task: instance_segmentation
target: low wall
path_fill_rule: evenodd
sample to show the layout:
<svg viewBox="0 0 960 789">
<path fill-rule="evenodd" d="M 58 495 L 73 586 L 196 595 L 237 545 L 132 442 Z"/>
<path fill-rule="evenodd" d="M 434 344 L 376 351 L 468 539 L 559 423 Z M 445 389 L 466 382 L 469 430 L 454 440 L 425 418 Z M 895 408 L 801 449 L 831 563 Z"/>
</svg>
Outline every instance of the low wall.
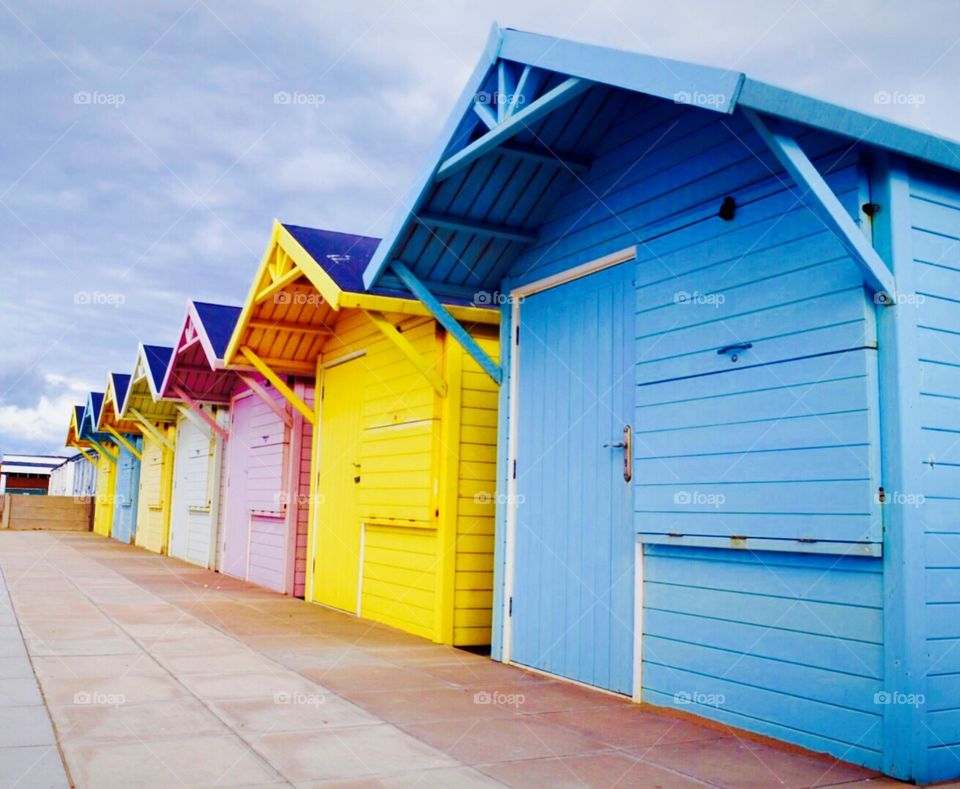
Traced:
<svg viewBox="0 0 960 789">
<path fill-rule="evenodd" d="M 91 531 L 94 500 L 77 498 L 69 496 L 40 496 L 7 494 L 0 497 L 0 528 L 21 530 Z"/>
</svg>

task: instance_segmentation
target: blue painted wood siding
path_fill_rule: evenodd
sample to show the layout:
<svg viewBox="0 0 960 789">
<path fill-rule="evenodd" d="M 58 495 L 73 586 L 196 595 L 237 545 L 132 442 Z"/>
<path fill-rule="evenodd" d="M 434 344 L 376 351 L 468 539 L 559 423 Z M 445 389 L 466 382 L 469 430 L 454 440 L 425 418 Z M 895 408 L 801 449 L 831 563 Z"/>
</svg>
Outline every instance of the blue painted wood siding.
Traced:
<svg viewBox="0 0 960 789">
<path fill-rule="evenodd" d="M 607 133 L 590 171 L 561 197 L 541 229 L 541 240 L 519 260 L 510 276 L 514 284 L 530 281 L 637 244 L 636 303 L 635 523 L 638 533 L 668 541 L 679 535 L 692 544 L 719 544 L 733 537 L 783 541 L 783 550 L 846 552 L 850 543 L 861 543 L 863 554 L 881 549 L 875 307 L 862 285 L 860 272 L 835 237 L 787 186 L 788 180 L 746 121 L 638 98 Z M 799 139 L 852 216 L 858 217 L 859 162 L 848 143 L 810 132 Z M 722 221 L 716 214 L 724 196 L 733 195 L 738 205 L 735 222 Z M 754 344 L 734 362 L 718 348 L 743 341 Z"/>
<path fill-rule="evenodd" d="M 882 739 L 882 709 L 875 696 L 882 691 L 882 566 L 878 559 L 688 548 L 648 545 L 644 559 L 644 628 L 643 701 L 693 712 L 875 768 L 880 766 Z"/>
<path fill-rule="evenodd" d="M 115 491 L 114 513 L 111 534 L 114 539 L 126 543 L 132 543 L 135 534 L 139 489 L 140 462 L 126 447 L 120 446 L 117 467 L 117 477 Z M 142 444 L 142 437 L 129 436 L 128 440 L 140 450 Z"/>
<path fill-rule="evenodd" d="M 960 181 L 919 169 L 911 173 L 911 236 L 915 269 L 921 392 L 922 443 L 924 462 L 922 506 L 916 500 L 917 491 L 907 491 L 899 506 L 921 506 L 925 532 L 928 656 L 926 697 L 929 781 L 941 780 L 957 776 L 960 757 Z"/>
<path fill-rule="evenodd" d="M 882 690 L 882 563 L 877 559 L 810 554 L 880 551 L 879 429 L 875 308 L 855 265 L 835 238 L 788 187 L 790 182 L 742 117 L 725 117 L 637 98 L 607 132 L 590 171 L 566 190 L 540 229 L 540 238 L 511 269 L 510 285 L 524 284 L 636 244 L 635 528 L 645 545 L 643 700 L 678 707 L 675 692 L 722 693 L 725 706 L 698 705 L 697 712 L 878 768 L 883 718 L 873 695 Z M 813 132 L 799 135 L 802 146 L 857 221 L 862 176 L 858 152 L 847 143 Z M 703 545 L 732 545 L 731 536 L 749 537 L 746 544 L 775 550 L 714 550 Z M 738 202 L 735 220 L 727 223 L 716 215 L 727 194 Z M 754 343 L 733 362 L 717 348 L 744 341 Z"/>
</svg>

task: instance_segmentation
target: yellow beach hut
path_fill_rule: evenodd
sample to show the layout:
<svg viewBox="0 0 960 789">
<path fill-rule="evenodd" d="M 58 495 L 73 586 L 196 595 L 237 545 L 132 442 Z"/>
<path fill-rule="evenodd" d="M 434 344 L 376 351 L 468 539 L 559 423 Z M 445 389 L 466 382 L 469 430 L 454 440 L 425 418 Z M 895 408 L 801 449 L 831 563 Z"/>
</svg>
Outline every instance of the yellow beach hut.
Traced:
<svg viewBox="0 0 960 789">
<path fill-rule="evenodd" d="M 120 419 L 135 422 L 142 432 L 143 440 L 141 451 L 139 489 L 137 508 L 135 545 L 159 553 L 166 553 L 168 548 L 176 433 L 177 407 L 174 401 L 160 401 L 160 390 L 173 348 L 140 344 L 130 381 L 120 411 Z"/>
<path fill-rule="evenodd" d="M 379 240 L 277 223 L 226 353 L 226 363 L 254 368 L 277 388 L 313 426 L 306 599 L 375 620 L 444 644 L 488 645 L 491 625 L 497 386 L 418 300 L 398 287 L 363 288 L 361 275 Z M 490 356 L 498 356 L 498 311 L 474 305 L 466 294 L 445 298 L 445 305 Z M 317 395 L 311 407 L 286 384 L 287 376 L 315 374 Z"/>
<path fill-rule="evenodd" d="M 93 525 L 93 533 L 110 537 L 114 514 L 116 471 L 119 453 L 110 435 L 99 431 L 98 426 L 104 398 L 104 392 L 89 392 L 80 428 L 80 436 L 97 450 L 97 475 Z"/>
</svg>

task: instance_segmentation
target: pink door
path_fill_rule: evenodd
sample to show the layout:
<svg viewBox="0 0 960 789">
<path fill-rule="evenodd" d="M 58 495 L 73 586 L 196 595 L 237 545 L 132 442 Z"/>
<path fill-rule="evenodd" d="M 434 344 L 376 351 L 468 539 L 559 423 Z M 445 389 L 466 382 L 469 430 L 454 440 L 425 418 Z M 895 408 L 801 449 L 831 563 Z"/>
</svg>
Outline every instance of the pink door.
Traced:
<svg viewBox="0 0 960 789">
<path fill-rule="evenodd" d="M 273 590 L 302 597 L 304 588 L 307 516 L 308 509 L 300 494 L 301 485 L 305 495 L 309 488 L 311 430 L 302 416 L 288 407 L 281 394 L 271 387 L 266 390 L 273 399 L 274 409 L 253 392 L 233 398 L 231 409 L 231 434 L 227 454 L 227 478 L 223 517 L 222 572 Z M 298 395 L 310 405 L 313 401 L 313 386 L 299 381 L 294 385 Z M 277 409 L 290 415 L 289 427 L 277 413 Z"/>
</svg>

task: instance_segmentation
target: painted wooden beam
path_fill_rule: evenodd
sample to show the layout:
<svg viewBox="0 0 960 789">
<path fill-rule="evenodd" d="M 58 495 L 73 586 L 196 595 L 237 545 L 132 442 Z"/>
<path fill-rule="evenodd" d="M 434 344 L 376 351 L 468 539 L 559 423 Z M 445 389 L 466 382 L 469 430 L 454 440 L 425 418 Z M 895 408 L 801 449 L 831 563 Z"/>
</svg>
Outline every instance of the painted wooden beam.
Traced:
<svg viewBox="0 0 960 789">
<path fill-rule="evenodd" d="M 91 438 L 87 439 L 100 455 L 106 458 L 110 462 L 116 465 L 118 459 L 118 455 L 112 453 L 102 444 L 94 439 Z"/>
<path fill-rule="evenodd" d="M 107 425 L 106 430 L 124 447 L 138 460 L 142 460 L 142 454 L 129 440 L 111 426 Z"/>
<path fill-rule="evenodd" d="M 590 169 L 592 163 L 589 159 L 562 152 L 555 152 L 547 148 L 539 146 L 522 145 L 517 143 L 508 143 L 498 147 L 498 153 L 550 166 L 560 167 L 578 174 L 584 173 Z"/>
<path fill-rule="evenodd" d="M 80 452 L 85 459 L 95 466 L 97 465 L 97 461 L 83 448 L 79 446 L 74 445 L 73 448 Z"/>
<path fill-rule="evenodd" d="M 273 398 L 265 388 L 251 375 L 240 373 L 239 376 L 253 393 L 258 397 L 284 422 L 287 427 L 291 427 L 293 423 L 293 419 L 290 413 Z"/>
<path fill-rule="evenodd" d="M 441 397 L 446 397 L 448 388 L 446 383 L 442 377 L 429 362 L 417 350 L 410 342 L 383 314 L 373 310 L 364 310 L 365 313 L 379 330 L 398 347 L 401 351 L 414 365 L 421 374 L 426 378 Z"/>
<path fill-rule="evenodd" d="M 501 368 L 492 360 L 473 338 L 434 295 L 427 289 L 405 265 L 398 261 L 393 261 L 390 266 L 396 274 L 419 300 L 423 302 L 437 320 L 463 347 L 478 364 L 499 386 L 502 382 L 503 376 Z"/>
<path fill-rule="evenodd" d="M 507 119 L 507 107 L 512 98 L 515 89 L 515 85 L 512 78 L 511 68 L 507 61 L 500 59 L 497 63 L 497 92 L 496 103 L 497 111 L 496 119 L 499 124 Z"/>
<path fill-rule="evenodd" d="M 329 336 L 333 334 L 333 330 L 326 326 L 303 324 L 285 321 L 256 318 L 251 318 L 248 322 L 248 326 L 252 329 L 270 330 L 277 331 L 288 331 L 294 333 L 308 334 L 322 336 Z"/>
<path fill-rule="evenodd" d="M 573 77 L 566 80 L 510 116 L 502 123 L 445 160 L 438 169 L 435 180 L 441 181 L 469 165 L 475 160 L 508 140 L 538 120 L 576 97 L 591 87 L 593 82 Z"/>
<path fill-rule="evenodd" d="M 519 108 L 531 102 L 544 76 L 544 72 L 530 65 L 525 64 L 507 105 L 505 114 L 507 118 L 513 116 Z"/>
<path fill-rule="evenodd" d="M 538 238 L 537 233 L 514 227 L 477 221 L 453 216 L 428 213 L 420 213 L 413 218 L 422 225 L 448 229 L 481 235 L 485 235 L 525 243 L 535 242 Z"/>
<path fill-rule="evenodd" d="M 208 427 L 219 435 L 225 440 L 229 438 L 229 432 L 218 423 L 208 412 L 204 411 L 200 404 L 178 385 L 174 385 L 172 389 L 175 394 L 188 405 L 190 411 L 194 412 L 202 421 Z"/>
<path fill-rule="evenodd" d="M 316 420 L 314 412 L 273 370 L 265 361 L 258 356 L 247 346 L 242 346 L 239 353 L 249 361 L 251 365 L 273 385 L 293 407 L 297 409 L 311 425 L 316 425 Z"/>
<path fill-rule="evenodd" d="M 386 313 L 394 313 L 432 317 L 432 313 L 422 302 L 408 298 L 399 298 L 374 294 L 361 294 L 345 293 L 341 301 L 341 307 L 376 311 Z M 492 325 L 498 325 L 500 319 L 499 312 L 488 307 L 450 305 L 449 310 L 454 317 L 465 322 Z M 477 295 L 475 289 L 470 296 Z M 466 293 L 459 298 L 467 298 Z"/>
<path fill-rule="evenodd" d="M 291 284 L 304 275 L 304 272 L 298 268 L 294 268 L 286 273 L 266 287 L 257 292 L 254 298 L 254 303 L 262 303 L 284 288 Z"/>
<path fill-rule="evenodd" d="M 804 200 L 836 236 L 860 267 L 867 283 L 876 293 L 885 295 L 888 303 L 895 297 L 895 280 L 892 272 L 845 209 L 822 176 L 793 137 L 769 126 L 758 114 L 751 110 L 743 110 L 753 126 L 797 185 L 806 190 Z"/>
<path fill-rule="evenodd" d="M 487 101 L 481 101 L 479 98 L 474 101 L 473 109 L 477 115 L 489 129 L 493 129 L 499 124 L 498 117 L 494 113 Z"/>
<path fill-rule="evenodd" d="M 907 506 L 895 500 L 881 505 L 883 524 L 884 615 L 883 619 L 884 687 L 918 699 L 929 698 L 925 667 L 928 662 L 927 626 L 930 608 L 926 603 L 929 559 L 925 531 L 929 526 L 924 506 Z M 923 491 L 925 454 L 919 440 L 924 422 L 921 374 L 916 360 L 920 357 L 920 307 L 916 300 L 899 300 L 877 313 L 881 483 L 886 491 Z M 869 164 L 870 199 L 883 206 L 872 220 L 873 242 L 884 258 L 890 261 L 902 292 L 916 292 L 918 272 L 913 259 L 909 163 L 880 151 Z M 923 704 L 888 704 L 881 707 L 884 749 L 883 772 L 926 785 L 932 729 L 927 721 L 927 706 Z"/>
<path fill-rule="evenodd" d="M 170 452 L 175 452 L 175 444 L 155 425 L 141 413 L 137 410 L 131 407 L 130 411 L 134 418 L 153 439 L 167 448 Z"/>
</svg>

